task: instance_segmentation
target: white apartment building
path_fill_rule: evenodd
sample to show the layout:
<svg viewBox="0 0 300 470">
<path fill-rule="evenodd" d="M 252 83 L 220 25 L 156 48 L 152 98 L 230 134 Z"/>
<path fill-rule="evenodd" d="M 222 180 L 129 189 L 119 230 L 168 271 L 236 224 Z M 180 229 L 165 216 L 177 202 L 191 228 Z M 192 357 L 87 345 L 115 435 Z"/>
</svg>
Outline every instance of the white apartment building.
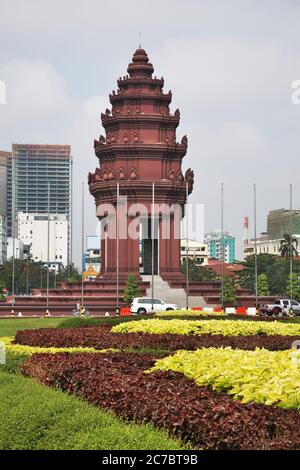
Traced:
<svg viewBox="0 0 300 470">
<path fill-rule="evenodd" d="M 257 239 L 256 244 L 257 254 L 263 254 L 265 253 L 277 256 L 280 256 L 280 248 L 282 239 L 278 239 L 270 240 L 267 238 L 267 234 L 262 234 L 264 235 Z M 245 258 L 248 256 L 255 254 L 255 243 L 252 238 L 247 245 L 245 245 L 243 249 Z M 300 247 L 300 235 L 294 235 L 298 242 L 298 250 Z"/>
<path fill-rule="evenodd" d="M 48 213 L 29 213 L 19 212 L 17 217 L 18 233 L 18 237 L 24 244 L 30 246 L 30 255 L 32 260 L 36 262 L 47 262 L 48 242 Z M 52 266 L 67 265 L 68 259 L 68 217 L 64 214 L 50 214 L 49 231 L 49 262 Z"/>
<path fill-rule="evenodd" d="M 208 264 L 208 244 L 203 243 L 193 240 L 182 239 L 180 243 L 181 247 L 181 264 L 185 260 L 187 256 L 194 261 L 200 265 L 205 266 Z"/>
</svg>

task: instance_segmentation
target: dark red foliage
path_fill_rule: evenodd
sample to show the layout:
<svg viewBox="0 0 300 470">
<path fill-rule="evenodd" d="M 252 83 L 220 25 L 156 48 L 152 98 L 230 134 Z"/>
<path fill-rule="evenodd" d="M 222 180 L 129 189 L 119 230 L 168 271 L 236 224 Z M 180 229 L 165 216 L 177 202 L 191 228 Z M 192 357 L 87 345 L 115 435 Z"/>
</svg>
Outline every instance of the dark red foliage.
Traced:
<svg viewBox="0 0 300 470">
<path fill-rule="evenodd" d="M 212 449 L 300 449 L 300 414 L 296 411 L 284 410 L 271 406 L 249 404 L 244 405 L 224 394 L 214 392 L 207 388 L 199 387 L 179 373 L 158 371 L 152 374 L 144 374 L 143 371 L 151 367 L 155 360 L 154 356 L 123 353 L 114 354 L 40 354 L 32 356 L 23 363 L 22 370 L 24 375 L 36 378 L 43 383 L 75 394 L 100 407 L 112 410 L 121 417 L 139 422 L 151 422 L 160 427 L 164 427 L 186 442 L 191 442 L 196 448 Z"/>
<path fill-rule="evenodd" d="M 271 350 L 281 350 L 290 349 L 293 341 L 300 340 L 300 336 L 284 336 L 276 335 L 272 336 L 264 335 L 255 335 L 232 337 L 220 335 L 212 335 L 208 334 L 202 335 L 153 334 L 137 333 L 130 333 L 124 334 L 111 332 L 111 326 L 100 326 L 98 327 L 68 329 L 50 329 L 26 330 L 18 331 L 16 335 L 15 342 L 21 344 L 33 346 L 56 347 L 69 347 L 73 346 L 92 347 L 97 349 L 114 348 L 124 349 L 127 348 L 140 348 L 144 347 L 164 349 L 170 351 L 175 351 L 180 349 L 193 350 L 204 347 L 229 347 L 247 350 L 253 350 L 257 347 L 264 348 Z"/>
</svg>

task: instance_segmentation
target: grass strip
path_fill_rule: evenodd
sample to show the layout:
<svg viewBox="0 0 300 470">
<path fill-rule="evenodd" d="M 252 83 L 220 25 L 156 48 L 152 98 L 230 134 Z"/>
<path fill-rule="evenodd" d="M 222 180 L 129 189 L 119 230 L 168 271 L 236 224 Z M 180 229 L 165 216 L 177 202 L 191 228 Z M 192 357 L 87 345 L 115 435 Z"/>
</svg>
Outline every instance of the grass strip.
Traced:
<svg viewBox="0 0 300 470">
<path fill-rule="evenodd" d="M 0 449 L 5 450 L 97 450 L 140 450 L 156 450 L 181 449 L 185 447 L 177 441 L 167 436 L 166 432 L 157 430 L 150 425 L 126 424 L 109 412 L 102 411 L 75 397 L 69 396 L 60 391 L 47 388 L 29 379 L 0 372 Z"/>
</svg>

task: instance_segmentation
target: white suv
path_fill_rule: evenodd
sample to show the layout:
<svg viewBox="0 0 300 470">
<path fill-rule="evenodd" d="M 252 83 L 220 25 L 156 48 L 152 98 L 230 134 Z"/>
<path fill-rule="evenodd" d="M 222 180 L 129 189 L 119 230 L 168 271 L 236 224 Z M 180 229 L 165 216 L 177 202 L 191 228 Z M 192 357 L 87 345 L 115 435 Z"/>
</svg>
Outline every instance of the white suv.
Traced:
<svg viewBox="0 0 300 470">
<path fill-rule="evenodd" d="M 132 314 L 147 314 L 152 312 L 152 298 L 147 297 L 143 297 L 141 298 L 134 298 L 131 305 L 130 309 Z M 166 311 L 177 310 L 178 306 L 175 304 L 168 304 L 159 299 L 155 298 L 153 298 L 153 310 L 157 312 L 158 311 Z"/>
</svg>

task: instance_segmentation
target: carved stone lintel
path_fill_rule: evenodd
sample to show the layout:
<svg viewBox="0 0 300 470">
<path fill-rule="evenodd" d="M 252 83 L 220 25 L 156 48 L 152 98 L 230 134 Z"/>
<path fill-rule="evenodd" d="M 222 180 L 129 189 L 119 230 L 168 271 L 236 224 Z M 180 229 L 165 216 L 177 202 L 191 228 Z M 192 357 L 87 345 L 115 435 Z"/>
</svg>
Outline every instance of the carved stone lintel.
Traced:
<svg viewBox="0 0 300 470">
<path fill-rule="evenodd" d="M 135 168 L 133 166 L 130 171 L 130 178 L 133 179 L 137 179 L 137 172 Z"/>
</svg>

